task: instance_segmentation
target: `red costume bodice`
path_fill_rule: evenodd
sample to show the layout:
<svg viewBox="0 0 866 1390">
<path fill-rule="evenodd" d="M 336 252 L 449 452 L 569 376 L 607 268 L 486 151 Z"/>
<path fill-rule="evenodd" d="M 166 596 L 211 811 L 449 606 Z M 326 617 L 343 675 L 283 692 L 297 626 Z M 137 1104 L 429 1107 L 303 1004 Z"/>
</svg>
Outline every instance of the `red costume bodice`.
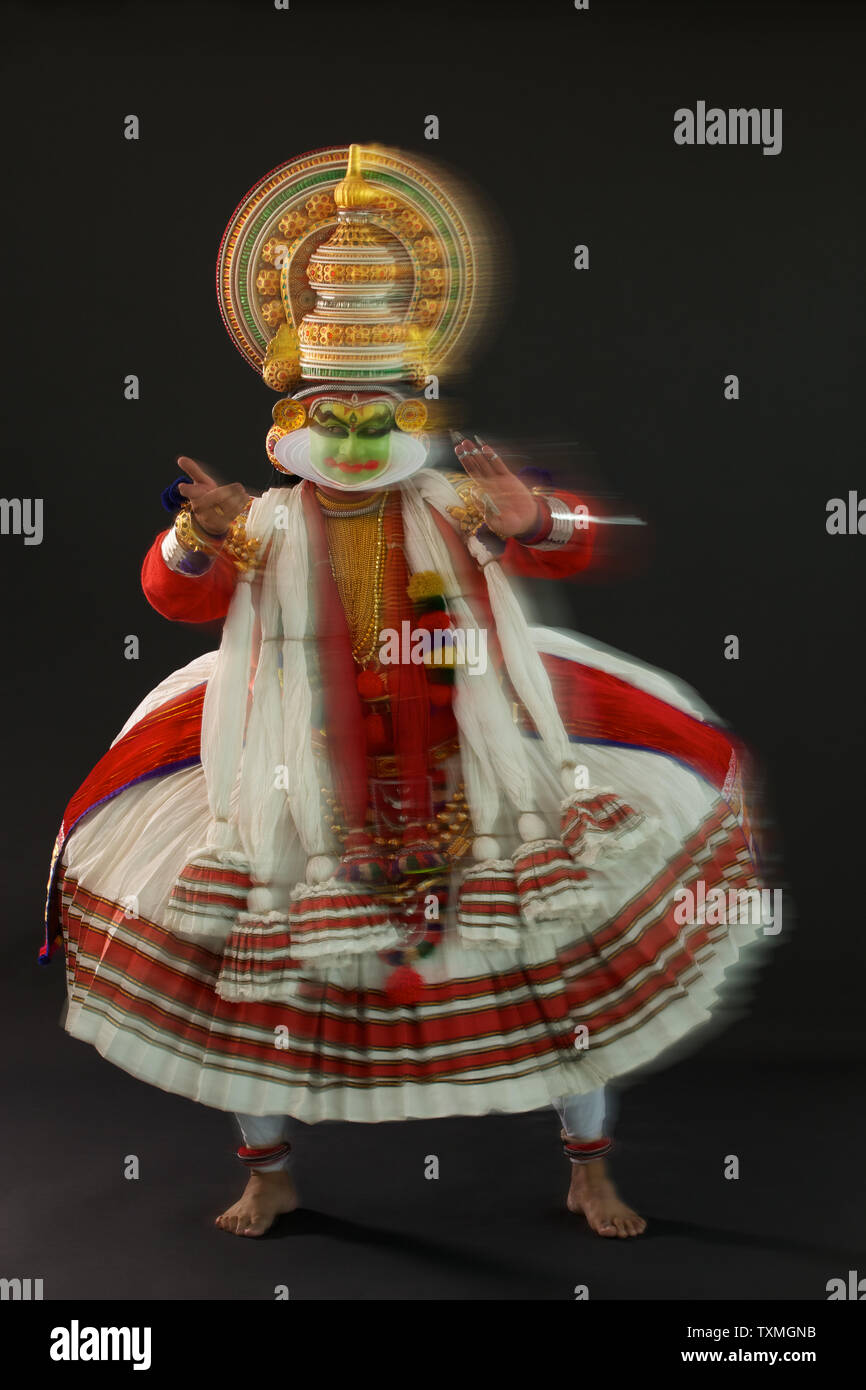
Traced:
<svg viewBox="0 0 866 1390">
<path fill-rule="evenodd" d="M 316 632 L 321 676 L 321 711 L 313 737 L 327 746 L 341 805 L 351 827 L 364 825 L 371 799 L 370 782 L 398 778 L 404 786 L 407 828 L 424 824 L 430 819 L 429 781 L 445 758 L 457 750 L 457 727 L 447 688 L 430 680 L 426 667 L 406 660 L 379 669 L 384 691 L 370 700 L 352 654 L 347 624 L 330 568 L 325 526 L 312 483 L 302 483 L 310 548 Z M 206 574 L 194 578 L 170 570 L 161 556 L 162 533 L 155 539 L 143 562 L 142 583 L 148 602 L 164 616 L 189 622 L 207 622 L 225 618 L 236 581 L 236 571 L 231 561 L 220 555 Z M 391 493 L 384 515 L 386 553 L 380 626 L 401 633 L 404 622 L 413 623 L 414 606 L 407 592 L 408 575 L 399 492 Z M 563 578 L 585 569 L 591 556 L 592 531 L 575 529 L 570 542 L 555 550 L 537 550 L 507 539 L 501 559 L 502 567 L 511 574 Z M 441 534 L 447 544 L 462 593 L 466 595 L 489 635 L 488 659 L 498 666 L 499 654 L 483 576 L 454 529 L 434 512 Z M 569 494 L 558 494 L 574 509 L 579 500 Z"/>
</svg>

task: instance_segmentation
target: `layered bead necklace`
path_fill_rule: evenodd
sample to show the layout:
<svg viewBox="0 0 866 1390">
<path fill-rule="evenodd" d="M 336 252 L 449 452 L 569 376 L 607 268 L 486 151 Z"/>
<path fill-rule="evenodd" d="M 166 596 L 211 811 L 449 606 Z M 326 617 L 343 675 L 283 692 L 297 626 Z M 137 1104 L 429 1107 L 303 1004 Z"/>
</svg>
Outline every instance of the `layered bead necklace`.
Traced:
<svg viewBox="0 0 866 1390">
<path fill-rule="evenodd" d="M 379 643 L 385 563 L 384 516 L 388 495 L 387 490 L 372 498 L 353 503 L 346 500 L 335 501 L 316 488 L 316 497 L 323 512 L 331 570 L 346 617 L 354 659 L 362 668 L 371 661 Z"/>
</svg>

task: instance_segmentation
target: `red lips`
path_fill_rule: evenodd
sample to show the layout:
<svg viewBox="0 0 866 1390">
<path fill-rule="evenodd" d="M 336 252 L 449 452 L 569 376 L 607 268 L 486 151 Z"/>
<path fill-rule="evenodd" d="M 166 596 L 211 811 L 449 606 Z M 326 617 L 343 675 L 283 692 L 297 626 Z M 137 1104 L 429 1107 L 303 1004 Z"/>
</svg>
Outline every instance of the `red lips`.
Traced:
<svg viewBox="0 0 866 1390">
<path fill-rule="evenodd" d="M 341 462 L 329 457 L 324 462 L 330 467 L 348 473 L 354 473 L 374 471 L 380 467 L 380 461 L 376 460 L 369 460 L 364 462 L 352 463 Z"/>
</svg>

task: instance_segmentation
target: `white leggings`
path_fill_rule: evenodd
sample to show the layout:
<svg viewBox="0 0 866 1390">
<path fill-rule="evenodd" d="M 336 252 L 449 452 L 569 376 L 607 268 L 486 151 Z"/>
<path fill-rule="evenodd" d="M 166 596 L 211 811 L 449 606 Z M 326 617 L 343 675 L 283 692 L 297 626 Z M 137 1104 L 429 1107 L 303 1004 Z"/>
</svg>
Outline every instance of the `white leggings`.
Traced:
<svg viewBox="0 0 866 1390">
<path fill-rule="evenodd" d="M 564 1132 L 572 1139 L 591 1140 L 611 1135 L 609 1127 L 613 1120 L 609 1098 L 603 1087 L 582 1095 L 556 1098 L 552 1103 L 561 1120 Z M 256 1116 L 237 1114 L 235 1118 L 240 1128 L 245 1147 L 264 1148 L 291 1138 L 294 1126 L 293 1117 L 277 1115 Z M 289 1168 L 291 1160 L 289 1156 L 261 1167 L 256 1171 L 279 1171 Z"/>
</svg>

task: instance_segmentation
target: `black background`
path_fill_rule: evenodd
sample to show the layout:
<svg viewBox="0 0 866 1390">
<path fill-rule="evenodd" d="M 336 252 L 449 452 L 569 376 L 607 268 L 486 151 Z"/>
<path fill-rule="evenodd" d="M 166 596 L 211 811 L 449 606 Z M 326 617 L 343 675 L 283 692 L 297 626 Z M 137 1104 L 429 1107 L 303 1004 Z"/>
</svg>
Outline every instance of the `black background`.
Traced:
<svg viewBox="0 0 866 1390">
<path fill-rule="evenodd" d="M 763 763 L 784 852 L 785 928 L 745 1011 L 730 1007 L 726 1032 L 629 1095 L 621 1117 L 623 1164 L 660 1237 L 626 1261 L 585 1237 L 582 1258 L 618 1264 L 599 1297 L 818 1297 L 850 1253 L 862 1109 L 863 829 L 862 569 L 866 536 L 827 536 L 826 501 L 866 487 L 863 465 L 863 10 L 853 5 L 569 4 L 333 5 L 294 0 L 286 13 L 266 3 L 4 7 L 3 495 L 44 497 L 44 543 L 0 536 L 4 602 L 3 1094 L 10 1136 L 1 1157 L 15 1191 L 14 1272 L 54 1276 L 48 1296 L 137 1296 L 180 1297 L 264 1297 L 228 1260 L 204 1276 L 213 1240 L 199 1212 L 225 1203 L 232 1172 L 211 1160 L 231 1147 L 224 1118 L 135 1083 L 59 1031 L 63 963 L 37 970 L 42 888 L 62 808 L 141 697 L 170 671 L 216 644 L 215 631 L 168 624 L 147 606 L 139 588 L 139 561 L 166 518 L 158 499 L 185 451 L 254 489 L 268 485 L 263 442 L 274 397 L 231 347 L 216 312 L 213 264 L 223 227 L 246 190 L 267 170 L 308 149 L 353 141 L 389 144 L 451 165 L 494 211 L 510 243 L 500 325 L 480 346 L 466 394 L 466 421 L 486 437 L 571 464 L 610 511 L 640 515 L 649 526 L 616 534 L 625 562 L 537 599 L 536 612 L 684 677 L 748 741 Z M 570 1297 L 572 1229 L 554 1215 L 555 1126 L 536 1116 L 350 1132 L 326 1125 L 310 1138 L 312 1202 L 331 1214 L 352 1190 L 345 1218 L 312 1216 L 298 1297 Z M 783 152 L 674 145 L 673 111 L 697 104 L 783 108 Z M 429 1253 L 433 1187 L 478 1256 Z M 400 1164 L 454 1145 L 460 1188 L 408 1180 Z M 720 1156 L 752 1144 L 762 1177 L 756 1189 L 719 1180 Z M 124 1152 L 147 1153 L 160 1197 L 117 1178 Z M 520 1219 L 504 1240 L 488 1184 L 497 1172 Z M 802 1190 L 800 1165 L 817 1152 L 832 1166 L 822 1195 Z M 428 1231 L 417 1247 L 371 1235 L 388 1223 Z M 590 271 L 571 268 L 575 243 L 590 245 Z M 141 401 L 123 399 L 125 374 L 140 376 Z M 741 400 L 724 400 L 723 377 L 739 375 Z M 127 113 L 141 118 L 140 141 L 122 138 Z M 725 635 L 740 636 L 740 660 L 723 659 Z M 423 139 L 428 113 L 440 117 L 439 142 Z M 140 660 L 123 659 L 126 635 L 140 637 Z M 181 1234 L 151 1226 L 160 1206 Z"/>
</svg>

